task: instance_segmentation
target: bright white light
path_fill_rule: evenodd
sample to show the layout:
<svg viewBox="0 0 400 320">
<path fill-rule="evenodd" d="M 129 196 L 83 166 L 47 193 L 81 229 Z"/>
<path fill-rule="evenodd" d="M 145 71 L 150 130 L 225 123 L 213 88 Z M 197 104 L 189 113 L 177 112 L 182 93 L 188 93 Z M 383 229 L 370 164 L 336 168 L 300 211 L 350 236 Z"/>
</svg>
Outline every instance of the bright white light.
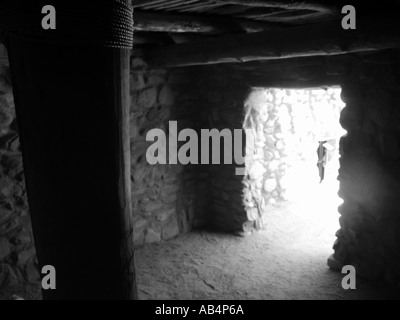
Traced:
<svg viewBox="0 0 400 320">
<path fill-rule="evenodd" d="M 330 234 L 334 234 L 339 228 L 337 207 L 343 202 L 337 194 L 339 189 L 338 172 L 340 166 L 339 161 L 339 139 L 347 132 L 339 125 L 340 111 L 346 106 L 340 99 L 341 88 L 332 88 L 327 90 L 312 90 L 310 95 L 310 90 L 284 90 L 290 92 L 290 100 L 295 101 L 303 101 L 303 105 L 296 104 L 296 124 L 303 136 L 298 137 L 293 141 L 293 133 L 287 132 L 286 139 L 292 143 L 292 147 L 301 149 L 308 155 L 304 162 L 297 162 L 291 163 L 286 177 L 287 199 L 297 203 L 302 215 L 314 225 L 324 228 Z M 321 184 L 317 166 L 317 149 L 319 141 L 335 139 L 336 149 L 325 169 L 325 178 Z M 316 101 L 309 101 L 310 96 L 317 97 Z M 312 115 L 307 111 L 313 110 Z M 308 135 L 311 130 L 313 135 Z"/>
<path fill-rule="evenodd" d="M 297 207 L 295 215 L 301 214 L 309 227 L 317 226 L 316 231 L 328 228 L 325 234 L 334 234 L 339 227 L 337 210 L 342 201 L 338 196 L 339 184 L 337 180 L 339 165 L 339 139 L 347 132 L 340 126 L 340 114 L 345 105 L 341 99 L 341 88 L 292 90 L 288 89 L 265 89 L 255 88 L 246 101 L 246 119 L 244 127 L 252 130 L 252 137 L 253 143 L 246 143 L 246 167 L 253 173 L 250 177 L 251 182 L 247 191 L 246 204 L 250 212 L 256 202 L 260 204 L 272 205 L 281 199 L 289 200 L 289 204 L 293 208 Z M 318 161 L 317 150 L 321 142 L 329 144 L 329 160 L 325 167 L 325 180 L 321 183 L 317 165 Z M 264 210 L 261 215 L 268 216 L 268 210 Z M 266 170 L 255 170 L 260 167 Z"/>
<path fill-rule="evenodd" d="M 303 215 L 314 225 L 318 225 L 334 235 L 339 226 L 338 220 L 339 216 L 337 208 L 343 201 L 338 197 L 339 183 L 337 179 L 339 167 L 339 144 L 340 138 L 347 133 L 340 125 L 340 113 L 346 105 L 340 100 L 341 88 L 328 88 L 330 89 L 302 90 L 273 89 L 279 102 L 279 121 L 286 146 L 288 167 L 286 175 L 281 181 L 281 185 L 286 189 L 285 198 L 297 204 Z M 325 167 L 325 179 L 321 184 L 317 166 L 318 157 L 317 150 L 320 141 L 334 141 L 333 145 L 337 148 Z M 299 152 L 304 159 L 299 162 Z M 295 132 L 291 129 L 295 126 Z M 288 111 L 290 106 L 290 115 Z"/>
</svg>

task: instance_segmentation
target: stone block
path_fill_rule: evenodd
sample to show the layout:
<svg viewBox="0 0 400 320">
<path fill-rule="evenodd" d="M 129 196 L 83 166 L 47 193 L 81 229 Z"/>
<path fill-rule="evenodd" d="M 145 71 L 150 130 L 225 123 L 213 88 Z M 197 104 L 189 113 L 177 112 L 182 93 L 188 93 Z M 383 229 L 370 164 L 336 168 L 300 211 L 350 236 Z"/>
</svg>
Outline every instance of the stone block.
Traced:
<svg viewBox="0 0 400 320">
<path fill-rule="evenodd" d="M 150 228 L 146 230 L 145 235 L 145 243 L 152 243 L 159 242 L 161 241 L 161 237 L 160 233 L 151 228 Z"/>
<path fill-rule="evenodd" d="M 6 238 L 2 237 L 0 239 L 0 261 L 4 259 L 5 258 L 10 255 L 11 251 L 10 243 L 9 242 Z"/>
<path fill-rule="evenodd" d="M 251 166 L 249 170 L 249 175 L 250 179 L 255 180 L 256 180 L 264 175 L 266 171 L 265 167 L 259 162 L 254 162 Z"/>
<path fill-rule="evenodd" d="M 164 205 L 160 202 L 149 202 L 144 205 L 144 210 L 146 213 L 150 213 L 157 210 L 161 209 L 163 206 Z"/>
<path fill-rule="evenodd" d="M 4 198 L 8 198 L 12 196 L 13 195 L 14 185 L 14 181 L 8 177 L 6 176 L 4 176 L 0 178 L 0 197 Z"/>
<path fill-rule="evenodd" d="M 140 141 L 136 141 L 131 144 L 131 154 L 135 156 L 145 155 L 147 151 L 151 144 L 151 143 L 145 141 L 145 142 Z"/>
<path fill-rule="evenodd" d="M 335 258 L 334 255 L 331 255 L 328 259 L 327 264 L 330 269 L 338 271 L 341 271 L 344 266 L 344 264 L 340 261 Z"/>
<path fill-rule="evenodd" d="M 164 76 L 160 74 L 149 74 L 147 77 L 147 81 L 146 81 L 148 86 L 157 87 L 161 85 L 166 81 Z"/>
<path fill-rule="evenodd" d="M 275 178 L 271 179 L 267 179 L 264 183 L 264 185 L 263 187 L 266 192 L 270 193 L 274 191 L 277 187 L 277 182 Z"/>
<path fill-rule="evenodd" d="M 169 196 L 169 195 L 177 193 L 179 189 L 179 185 L 166 185 L 165 187 L 164 185 L 161 192 L 162 196 Z"/>
<path fill-rule="evenodd" d="M 176 214 L 176 208 L 173 208 L 169 209 L 162 210 L 162 212 L 157 213 L 156 216 L 157 221 L 165 221 L 167 220 L 175 214 Z"/>
<path fill-rule="evenodd" d="M 177 165 L 169 165 L 168 167 L 171 173 L 171 174 L 176 175 L 177 175 L 183 172 L 185 168 L 185 166 L 180 164 L 175 164 Z M 175 178 L 176 180 L 176 177 Z"/>
<path fill-rule="evenodd" d="M 0 60 L 1 62 L 8 60 L 8 55 L 7 50 L 5 46 L 6 45 L 4 45 L 0 43 Z"/>
<path fill-rule="evenodd" d="M 248 208 L 246 209 L 247 215 L 247 219 L 250 221 L 255 221 L 259 219 L 260 217 L 260 216 L 259 212 L 257 208 Z"/>
<path fill-rule="evenodd" d="M 36 251 L 34 247 L 31 248 L 26 250 L 21 251 L 18 255 L 18 264 L 21 265 L 25 265 L 29 259 L 34 258 L 36 254 Z"/>
<path fill-rule="evenodd" d="M 149 122 L 153 123 L 157 123 L 161 122 L 165 120 L 169 120 L 170 116 L 171 116 L 171 112 L 169 108 L 163 107 L 160 105 L 158 105 L 157 108 L 153 108 L 147 113 L 146 117 Z M 151 128 L 149 129 L 153 129 L 155 128 Z M 148 126 L 150 125 L 148 124 L 147 124 Z"/>
<path fill-rule="evenodd" d="M 144 89 L 146 86 L 145 80 L 143 74 L 139 73 L 135 73 L 131 75 L 130 81 L 130 85 L 131 91 L 138 91 Z"/>
<path fill-rule="evenodd" d="M 142 91 L 138 92 L 134 95 L 133 96 L 134 98 L 132 103 L 137 105 L 136 110 L 144 109 L 153 107 L 157 101 L 157 93 L 158 95 L 157 89 L 153 87 L 154 88 L 149 88 Z"/>
<path fill-rule="evenodd" d="M 20 225 L 18 219 L 14 218 L 7 221 L 7 222 L 1 225 L 0 226 L 0 236 L 2 235 L 6 235 L 10 233 L 20 227 Z"/>
<path fill-rule="evenodd" d="M 342 241 L 338 239 L 334 242 L 333 248 L 335 251 L 334 255 L 335 259 L 341 261 L 345 261 L 347 257 L 347 249 L 343 241 Z"/>
<path fill-rule="evenodd" d="M 10 110 L 10 107 L 8 103 L 5 99 L 1 97 L 0 100 L 0 126 L 6 127 L 4 126 L 9 126 L 13 120 L 13 110 Z"/>
<path fill-rule="evenodd" d="M 341 112 L 340 119 L 340 123 L 343 128 L 348 131 L 351 130 L 357 130 L 361 129 L 361 118 L 359 114 L 350 106 L 348 106 Z"/>
<path fill-rule="evenodd" d="M 138 69 L 143 69 L 147 68 L 148 65 L 142 58 L 138 57 L 132 57 L 131 62 L 131 67 L 133 70 Z"/>
<path fill-rule="evenodd" d="M 133 226 L 134 230 L 138 231 L 139 230 L 144 229 L 147 225 L 148 224 L 147 220 L 141 217 L 135 217 L 134 219 Z"/>
<path fill-rule="evenodd" d="M 162 231 L 162 239 L 166 240 L 174 237 L 178 235 L 180 231 L 177 219 L 177 217 L 174 217 L 169 220 L 169 221 L 164 227 Z"/>
<path fill-rule="evenodd" d="M 163 202 L 166 204 L 170 204 L 176 202 L 178 198 L 177 194 L 172 194 L 168 195 L 164 197 L 163 198 Z"/>
<path fill-rule="evenodd" d="M 348 83 L 342 87 L 341 95 L 341 99 L 345 104 L 351 103 L 355 101 L 360 101 L 362 102 L 364 98 L 364 91 L 362 88 L 359 84 L 350 84 Z"/>
<path fill-rule="evenodd" d="M 22 231 L 12 239 L 11 240 L 12 243 L 17 246 L 26 247 L 33 242 L 29 231 L 25 229 L 22 229 Z M 29 225 L 28 224 L 27 229 L 30 229 L 31 226 Z"/>
<path fill-rule="evenodd" d="M 171 89 L 168 85 L 164 85 L 160 92 L 158 102 L 162 105 L 170 106 L 173 105 L 175 98 L 174 99 L 174 94 Z"/>
<path fill-rule="evenodd" d="M 34 284 L 39 282 L 40 280 L 40 274 L 37 266 L 34 262 L 33 260 L 30 260 L 26 267 L 26 276 L 29 283 Z"/>
<path fill-rule="evenodd" d="M 134 246 L 139 247 L 137 246 L 142 246 L 144 242 L 144 229 L 140 229 L 138 230 L 134 230 L 133 233 L 133 242 Z"/>
<path fill-rule="evenodd" d="M 3 288 L 11 289 L 11 290 L 16 288 L 20 282 L 20 280 L 16 271 L 8 264 L 4 264 L 0 265 L 0 286 L 3 290 Z"/>
</svg>

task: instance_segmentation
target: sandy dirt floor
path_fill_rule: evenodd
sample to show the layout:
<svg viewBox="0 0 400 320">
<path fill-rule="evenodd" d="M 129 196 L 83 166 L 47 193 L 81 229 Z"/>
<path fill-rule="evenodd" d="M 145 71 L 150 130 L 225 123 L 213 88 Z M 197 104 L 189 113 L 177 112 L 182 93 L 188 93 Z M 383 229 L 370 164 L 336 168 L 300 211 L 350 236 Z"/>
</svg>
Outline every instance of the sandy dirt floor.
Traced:
<svg viewBox="0 0 400 320">
<path fill-rule="evenodd" d="M 269 207 L 265 213 L 265 229 L 246 237 L 207 231 L 196 231 L 162 243 L 147 245 L 135 251 L 135 258 L 139 299 L 146 300 L 153 299 L 168 300 L 219 300 L 224 299 L 241 300 L 312 299 L 336 299 L 340 300 L 359 299 L 400 299 L 399 294 L 385 288 L 383 284 L 374 284 L 357 278 L 357 289 L 347 291 L 342 288 L 341 283 L 344 275 L 330 270 L 327 266 L 327 258 L 333 253 L 332 246 L 335 240 L 335 232 L 339 228 L 337 207 L 340 201 L 335 195 L 338 185 L 334 183 L 311 188 L 304 188 L 305 193 L 295 193 L 298 197 L 293 197 L 292 201 Z M 34 289 L 24 292 L 18 290 L 14 293 L 26 299 L 40 299 L 40 292 Z M 317 195 L 313 199 L 307 198 L 306 194 Z M 10 299 L 12 292 L 7 295 L 0 299 Z"/>
<path fill-rule="evenodd" d="M 335 240 L 335 233 L 339 228 L 337 207 L 338 201 L 337 197 L 326 198 L 326 191 L 338 185 L 322 185 L 315 191 L 320 201 L 312 201 L 306 198 L 269 207 L 266 211 L 265 227 L 263 231 L 244 237 L 205 231 L 197 231 L 163 243 L 148 245 L 136 251 L 136 263 L 139 299 L 164 299 L 168 300 L 193 299 L 219 300 L 224 299 L 260 300 L 281 299 L 398 299 L 399 295 L 392 291 L 388 291 L 382 284 L 374 284 L 357 278 L 357 290 L 344 290 L 341 285 L 344 276 L 327 268 L 327 258 L 333 253 L 332 246 Z"/>
</svg>

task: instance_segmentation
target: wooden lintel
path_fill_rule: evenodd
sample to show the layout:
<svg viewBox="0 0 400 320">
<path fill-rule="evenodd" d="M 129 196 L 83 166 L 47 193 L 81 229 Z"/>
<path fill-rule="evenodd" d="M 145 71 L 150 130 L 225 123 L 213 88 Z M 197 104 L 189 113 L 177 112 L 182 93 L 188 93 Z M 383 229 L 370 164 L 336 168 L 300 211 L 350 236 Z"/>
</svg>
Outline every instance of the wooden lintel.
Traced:
<svg viewBox="0 0 400 320">
<path fill-rule="evenodd" d="M 207 15 L 171 13 L 163 13 L 151 11 L 145 11 L 135 10 L 133 17 L 134 17 L 134 30 L 139 31 L 164 32 L 173 33 L 212 33 L 249 32 L 259 32 L 281 28 L 280 24 L 274 24 L 263 22 L 259 22 L 245 19 L 222 17 L 214 17 Z"/>
<path fill-rule="evenodd" d="M 358 21 L 356 30 L 343 30 L 340 19 L 322 23 L 312 24 L 280 30 L 237 35 L 222 37 L 201 41 L 165 46 L 155 46 L 144 51 L 149 65 L 172 67 L 226 63 L 232 63 L 299 57 L 342 54 L 349 53 L 373 51 L 400 47 L 399 23 L 382 21 Z"/>
</svg>

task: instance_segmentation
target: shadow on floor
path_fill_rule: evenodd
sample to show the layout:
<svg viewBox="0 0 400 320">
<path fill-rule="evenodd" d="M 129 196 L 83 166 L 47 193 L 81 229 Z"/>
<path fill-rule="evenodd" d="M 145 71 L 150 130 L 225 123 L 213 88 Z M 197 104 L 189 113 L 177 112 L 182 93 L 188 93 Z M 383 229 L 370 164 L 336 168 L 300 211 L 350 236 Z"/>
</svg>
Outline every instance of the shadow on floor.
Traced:
<svg viewBox="0 0 400 320">
<path fill-rule="evenodd" d="M 289 202 L 268 208 L 265 229 L 248 237 L 240 237 L 223 233 L 202 231 L 194 232 L 163 243 L 148 245 L 137 250 L 135 254 L 139 295 L 139 299 L 194 300 L 204 299 L 211 300 L 231 299 L 235 300 L 308 299 L 338 300 L 359 299 L 398 299 L 399 295 L 381 285 L 358 279 L 356 290 L 344 290 L 341 285 L 343 275 L 328 269 L 326 261 L 332 252 L 332 246 L 335 239 L 335 232 L 338 228 L 338 213 L 332 218 L 323 215 L 323 209 L 318 213 L 303 204 Z"/>
</svg>

